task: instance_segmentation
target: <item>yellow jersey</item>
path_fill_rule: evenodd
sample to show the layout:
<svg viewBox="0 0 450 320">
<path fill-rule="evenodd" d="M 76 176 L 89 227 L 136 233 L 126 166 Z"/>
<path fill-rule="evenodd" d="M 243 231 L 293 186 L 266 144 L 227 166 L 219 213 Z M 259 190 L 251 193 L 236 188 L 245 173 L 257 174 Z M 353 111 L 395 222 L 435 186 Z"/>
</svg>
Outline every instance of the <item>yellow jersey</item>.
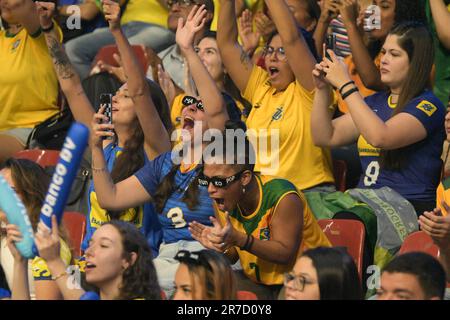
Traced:
<svg viewBox="0 0 450 320">
<path fill-rule="evenodd" d="M 0 30 L 0 131 L 9 130 L 15 128 L 31 128 L 58 112 L 57 102 L 58 96 L 58 81 L 43 33 L 39 31 L 32 36 L 24 28 L 15 35 L 10 35 L 4 30 Z"/>
<path fill-rule="evenodd" d="M 296 81 L 292 82 L 283 92 L 278 92 L 270 85 L 268 72 L 255 65 L 252 72 L 243 96 L 252 104 L 252 109 L 247 119 L 248 135 L 257 155 L 255 170 L 263 174 L 277 176 L 289 180 L 301 191 L 325 183 L 334 183 L 331 156 L 328 149 L 317 147 L 313 143 L 311 131 L 311 115 L 314 91 L 307 91 Z"/>
<path fill-rule="evenodd" d="M 450 177 L 448 177 L 442 181 L 439 185 L 437 189 L 436 198 L 436 204 L 439 209 L 440 207 L 443 216 L 447 216 L 449 214 L 448 213 L 441 203 L 443 201 L 449 205 L 450 205 Z"/>
<path fill-rule="evenodd" d="M 308 206 L 303 194 L 298 192 L 293 184 L 286 180 L 262 175 L 256 175 L 260 194 L 258 206 L 254 213 L 248 216 L 243 216 L 240 211 L 236 209 L 229 213 L 231 223 L 236 230 L 242 233 L 249 234 L 259 240 L 267 241 L 271 239 L 271 222 L 274 217 L 278 205 L 285 196 L 291 194 L 297 194 L 303 203 L 303 225 L 302 240 L 297 253 L 297 258 L 304 250 L 321 246 L 331 246 L 330 242 L 322 231 L 315 218 Z M 291 263 L 286 265 L 276 264 L 260 258 L 249 252 L 240 249 L 236 247 L 243 270 L 246 275 L 255 282 L 267 285 L 278 285 L 283 283 L 283 276 L 285 272 L 291 271 L 295 263 L 295 258 Z M 216 212 L 222 224 L 225 224 L 225 213 L 219 210 L 214 202 Z"/>
<path fill-rule="evenodd" d="M 126 9 L 123 14 L 121 18 L 121 24 L 123 25 L 132 21 L 137 21 L 147 23 L 155 24 L 167 28 L 168 9 L 161 5 L 158 0 L 129 0 Z"/>
</svg>

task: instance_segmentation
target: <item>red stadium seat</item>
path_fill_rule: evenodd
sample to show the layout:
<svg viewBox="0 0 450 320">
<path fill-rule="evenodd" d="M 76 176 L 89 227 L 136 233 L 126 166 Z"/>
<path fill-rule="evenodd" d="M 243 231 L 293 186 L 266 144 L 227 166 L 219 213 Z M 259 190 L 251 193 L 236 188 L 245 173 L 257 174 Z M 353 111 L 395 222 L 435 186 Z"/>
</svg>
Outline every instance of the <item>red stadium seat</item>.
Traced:
<svg viewBox="0 0 450 320">
<path fill-rule="evenodd" d="M 110 65 L 118 67 L 118 65 L 113 56 L 114 53 L 119 54 L 118 51 L 117 46 L 113 45 L 109 45 L 101 48 L 98 52 L 94 60 L 94 65 L 100 60 Z M 145 74 L 149 66 L 144 46 L 140 45 L 132 45 L 134 52 L 137 57 L 138 61 L 141 66 Z"/>
<path fill-rule="evenodd" d="M 436 258 L 437 258 L 439 253 L 439 249 L 434 243 L 431 237 L 423 231 L 417 231 L 407 236 L 404 241 L 400 249 L 398 254 L 402 254 L 410 252 L 421 252 L 426 253 Z"/>
<path fill-rule="evenodd" d="M 334 160 L 333 158 L 333 168 L 335 183 L 337 190 L 343 192 L 346 190 L 346 186 L 347 166 L 346 162 L 342 160 Z"/>
<path fill-rule="evenodd" d="M 237 291 L 237 300 L 258 300 L 258 299 L 255 293 L 248 291 L 244 291 L 240 290 L 242 291 Z"/>
<path fill-rule="evenodd" d="M 18 152 L 13 155 L 14 158 L 21 159 L 27 159 L 35 162 L 43 167 L 56 166 L 59 159 L 59 151 L 55 150 L 29 149 L 31 150 L 23 150 Z"/>
<path fill-rule="evenodd" d="M 62 221 L 64 226 L 68 232 L 70 238 L 74 253 L 77 257 L 81 255 L 81 245 L 85 234 L 86 226 L 86 218 L 83 214 L 76 212 L 70 212 L 66 211 L 63 215 Z"/>
<path fill-rule="evenodd" d="M 322 219 L 317 222 L 331 243 L 333 247 L 346 247 L 347 251 L 354 260 L 361 279 L 362 277 L 363 258 L 365 235 L 365 228 L 363 223 L 357 220 L 335 219 Z"/>
</svg>

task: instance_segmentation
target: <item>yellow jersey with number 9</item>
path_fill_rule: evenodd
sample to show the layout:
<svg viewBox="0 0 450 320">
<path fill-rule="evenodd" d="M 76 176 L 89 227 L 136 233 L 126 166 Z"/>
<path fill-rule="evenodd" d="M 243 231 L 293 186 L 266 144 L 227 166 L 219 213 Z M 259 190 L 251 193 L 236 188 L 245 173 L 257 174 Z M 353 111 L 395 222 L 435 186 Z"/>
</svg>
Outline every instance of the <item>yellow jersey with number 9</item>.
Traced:
<svg viewBox="0 0 450 320">
<path fill-rule="evenodd" d="M 58 81 L 47 46 L 44 34 L 40 31 L 31 36 L 25 29 L 23 29 L 14 36 L 5 31 L 0 31 L 0 131 L 9 130 L 15 128 L 31 128 L 58 112 L 57 102 L 58 94 Z"/>
</svg>

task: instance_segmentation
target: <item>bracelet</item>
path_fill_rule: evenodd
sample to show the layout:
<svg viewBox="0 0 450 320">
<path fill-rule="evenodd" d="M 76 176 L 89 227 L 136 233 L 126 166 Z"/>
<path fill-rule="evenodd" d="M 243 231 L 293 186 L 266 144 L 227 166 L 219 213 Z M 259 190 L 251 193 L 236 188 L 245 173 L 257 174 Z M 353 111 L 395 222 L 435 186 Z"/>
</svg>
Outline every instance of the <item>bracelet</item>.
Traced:
<svg viewBox="0 0 450 320">
<path fill-rule="evenodd" d="M 246 251 L 250 251 L 253 245 L 254 239 L 255 239 L 254 237 L 250 235 L 250 241 L 246 250 Z"/>
<path fill-rule="evenodd" d="M 356 87 L 355 87 L 351 89 L 346 92 L 347 93 L 342 94 L 342 100 L 344 100 L 352 94 L 359 91 L 360 90 Z"/>
<path fill-rule="evenodd" d="M 248 250 L 246 249 L 249 243 L 250 239 L 250 235 L 247 235 L 247 237 L 245 243 L 242 247 L 239 248 L 242 250 Z"/>
<path fill-rule="evenodd" d="M 42 32 L 47 33 L 53 30 L 54 26 L 53 20 L 51 24 L 49 27 L 45 28 L 41 27 Z"/>
<path fill-rule="evenodd" d="M 103 172 L 107 172 L 107 168 L 105 167 L 100 168 L 96 168 L 92 166 L 91 167 L 92 172 L 97 173 Z"/>
<path fill-rule="evenodd" d="M 68 274 L 65 270 L 64 272 L 56 276 L 52 276 L 51 279 L 55 281 L 62 277 L 66 275 L 68 275 Z"/>
<path fill-rule="evenodd" d="M 339 92 L 342 96 L 342 92 L 345 87 L 351 84 L 355 84 L 355 83 L 354 81 L 350 81 L 346 83 L 339 88 Z"/>
</svg>

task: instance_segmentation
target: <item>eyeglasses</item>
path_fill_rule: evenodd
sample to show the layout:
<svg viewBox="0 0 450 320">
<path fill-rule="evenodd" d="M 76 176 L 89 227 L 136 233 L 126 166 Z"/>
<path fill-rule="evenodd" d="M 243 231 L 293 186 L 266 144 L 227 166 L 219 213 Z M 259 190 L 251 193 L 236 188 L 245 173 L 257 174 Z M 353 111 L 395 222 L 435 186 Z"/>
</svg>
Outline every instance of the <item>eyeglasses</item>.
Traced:
<svg viewBox="0 0 450 320">
<path fill-rule="evenodd" d="M 296 275 L 292 272 L 290 272 L 284 274 L 284 286 L 286 286 L 286 288 L 291 281 L 294 285 L 289 287 L 297 291 L 303 292 L 304 289 L 306 284 L 312 284 L 311 282 L 307 280 L 304 276 L 300 275 Z"/>
<path fill-rule="evenodd" d="M 229 177 L 225 178 L 215 176 L 213 177 L 208 177 L 201 173 L 197 179 L 198 180 L 198 184 L 199 186 L 208 187 L 211 182 L 215 187 L 220 188 L 225 188 L 234 182 L 241 177 L 242 173 L 246 170 L 243 170 Z"/>
<path fill-rule="evenodd" d="M 201 111 L 204 112 L 204 109 L 203 104 L 201 100 L 197 100 L 197 99 L 191 96 L 186 96 L 182 99 L 182 103 L 184 107 L 190 106 L 195 104 L 196 108 Z"/>
<path fill-rule="evenodd" d="M 263 54 L 265 56 L 271 56 L 275 51 L 276 56 L 278 60 L 283 61 L 287 59 L 285 51 L 283 47 L 276 48 L 276 49 L 270 46 L 266 46 L 264 49 Z"/>
<path fill-rule="evenodd" d="M 170 8 L 176 4 L 178 4 L 183 7 L 188 7 L 192 5 L 196 5 L 200 4 L 200 1 L 190 0 L 168 0 L 167 3 L 168 7 Z"/>
</svg>

